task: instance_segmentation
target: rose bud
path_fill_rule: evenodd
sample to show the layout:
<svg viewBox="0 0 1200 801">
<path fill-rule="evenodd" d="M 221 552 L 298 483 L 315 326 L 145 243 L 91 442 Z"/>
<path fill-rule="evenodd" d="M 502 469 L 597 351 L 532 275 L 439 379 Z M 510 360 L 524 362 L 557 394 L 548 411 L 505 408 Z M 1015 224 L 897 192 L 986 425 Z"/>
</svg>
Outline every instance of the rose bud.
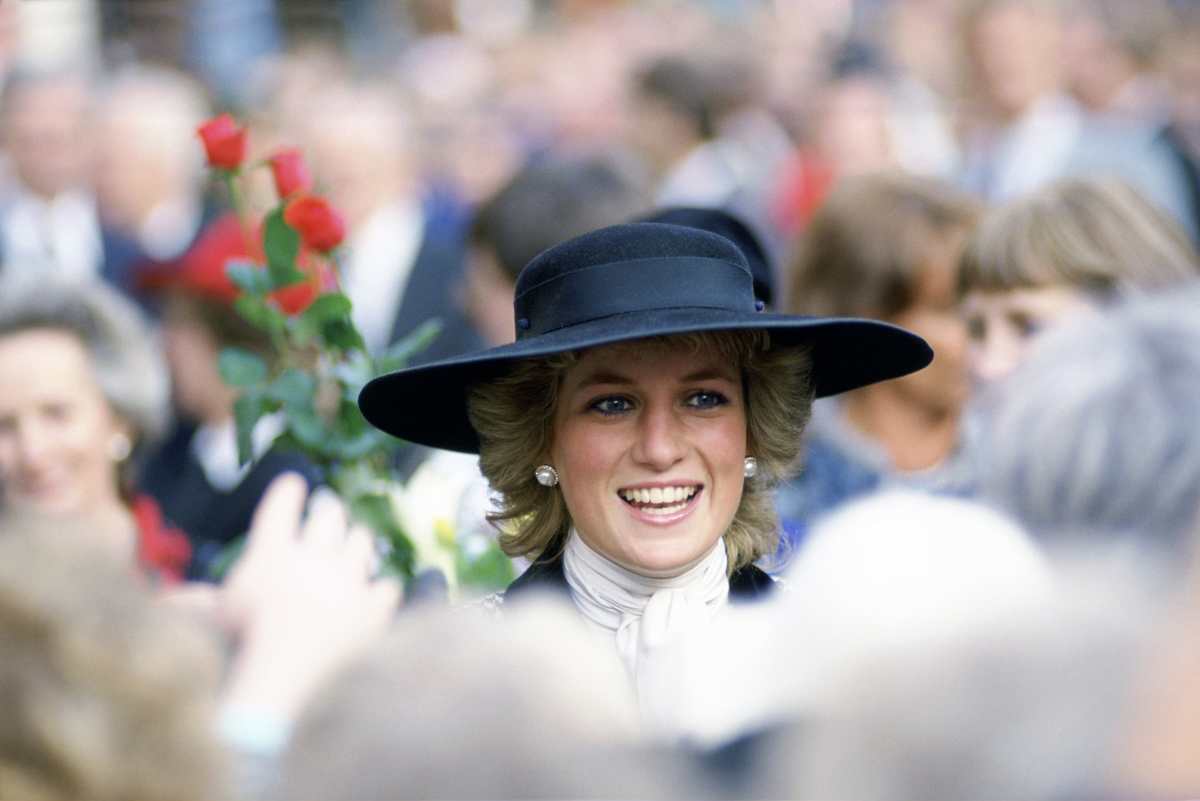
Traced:
<svg viewBox="0 0 1200 801">
<path fill-rule="evenodd" d="M 197 130 L 205 148 L 208 162 L 211 167 L 227 170 L 235 170 L 243 163 L 246 149 L 246 130 L 237 124 L 229 114 L 222 114 L 204 123 Z"/>
<path fill-rule="evenodd" d="M 268 159 L 271 168 L 278 197 L 284 199 L 301 192 L 305 192 L 311 189 L 313 183 L 311 175 L 301 152 L 294 148 L 279 150 Z"/>
<path fill-rule="evenodd" d="M 340 213 L 336 210 L 323 198 L 311 195 L 301 195 L 287 205 L 284 211 L 284 219 L 287 224 L 299 233 L 304 245 L 313 250 L 327 253 L 341 243 L 345 235 L 345 223 Z"/>
</svg>

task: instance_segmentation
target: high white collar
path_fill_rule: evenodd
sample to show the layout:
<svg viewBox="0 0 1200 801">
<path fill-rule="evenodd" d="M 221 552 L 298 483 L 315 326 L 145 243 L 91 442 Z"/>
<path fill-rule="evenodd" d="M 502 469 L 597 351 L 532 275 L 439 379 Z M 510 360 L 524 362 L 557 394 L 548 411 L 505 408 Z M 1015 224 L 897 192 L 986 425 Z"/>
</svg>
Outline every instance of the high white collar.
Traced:
<svg viewBox="0 0 1200 801">
<path fill-rule="evenodd" d="M 563 560 L 564 572 L 573 602 L 589 622 L 605 636 L 613 637 L 620 657 L 630 675 L 646 723 L 652 731 L 674 732 L 684 716 L 679 699 L 688 697 L 682 688 L 690 686 L 687 654 L 728 604 L 727 555 L 722 537 L 697 564 L 678 576 L 667 578 L 648 578 L 622 567 L 590 547 L 574 529 L 567 539 Z"/>
<path fill-rule="evenodd" d="M 572 599 L 585 618 L 601 629 L 615 634 L 619 651 L 631 673 L 636 676 L 639 652 L 658 646 L 684 630 L 709 621 L 727 604 L 729 589 L 726 552 L 722 537 L 697 564 L 678 576 L 663 578 L 653 578 L 641 575 L 619 565 L 590 547 L 576 531 L 572 530 L 565 547 L 563 564 Z"/>
</svg>

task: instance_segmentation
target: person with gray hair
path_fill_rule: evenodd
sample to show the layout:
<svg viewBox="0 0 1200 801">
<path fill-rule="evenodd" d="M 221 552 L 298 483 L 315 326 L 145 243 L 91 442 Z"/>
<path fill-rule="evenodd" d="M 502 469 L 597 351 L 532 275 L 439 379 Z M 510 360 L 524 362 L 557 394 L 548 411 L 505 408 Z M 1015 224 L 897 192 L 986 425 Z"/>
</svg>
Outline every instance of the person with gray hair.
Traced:
<svg viewBox="0 0 1200 801">
<path fill-rule="evenodd" d="M 136 557 L 148 569 L 166 579 L 179 578 L 190 557 L 190 547 L 184 534 L 166 527 L 157 505 L 133 487 L 133 455 L 137 447 L 165 430 L 169 386 L 161 357 L 137 308 L 102 283 L 89 284 L 38 282 L 9 287 L 0 299 L 0 509 L 90 520 L 97 532 L 113 532 L 110 545 Z"/>
<path fill-rule="evenodd" d="M 1060 542 L 1073 532 L 1092 540 L 1123 541 L 1154 564 L 1180 563 L 1191 547 L 1191 534 L 1200 515 L 1200 419 L 1195 412 L 1200 386 L 1200 283 L 1183 289 L 1130 301 L 1101 315 L 1091 315 L 1048 335 L 1010 378 L 1008 386 L 1020 391 L 1005 391 L 986 428 L 981 454 L 988 467 L 981 475 L 981 494 L 1046 540 Z"/>
</svg>

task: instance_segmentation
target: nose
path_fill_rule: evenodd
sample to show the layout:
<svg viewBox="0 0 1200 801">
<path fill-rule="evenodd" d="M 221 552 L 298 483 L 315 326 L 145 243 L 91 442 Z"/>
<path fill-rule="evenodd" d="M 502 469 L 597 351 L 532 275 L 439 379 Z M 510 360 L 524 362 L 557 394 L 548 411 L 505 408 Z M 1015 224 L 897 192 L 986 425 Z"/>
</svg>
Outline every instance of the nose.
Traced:
<svg viewBox="0 0 1200 801">
<path fill-rule="evenodd" d="M 0 433 L 0 473 L 10 476 L 35 472 L 40 468 L 46 452 L 45 438 L 41 436 L 36 425 L 31 425 L 24 421 L 16 422 L 10 421 Z"/>
<path fill-rule="evenodd" d="M 1003 379 L 1014 370 L 1020 361 L 1023 349 L 1021 343 L 1017 338 L 1000 331 L 989 331 L 988 335 L 973 346 L 971 356 L 972 370 L 977 380 L 986 385 Z"/>
<path fill-rule="evenodd" d="M 632 454 L 635 461 L 657 471 L 665 471 L 683 459 L 687 448 L 683 424 L 669 402 L 649 403 L 644 407 L 640 416 L 636 442 Z"/>
</svg>

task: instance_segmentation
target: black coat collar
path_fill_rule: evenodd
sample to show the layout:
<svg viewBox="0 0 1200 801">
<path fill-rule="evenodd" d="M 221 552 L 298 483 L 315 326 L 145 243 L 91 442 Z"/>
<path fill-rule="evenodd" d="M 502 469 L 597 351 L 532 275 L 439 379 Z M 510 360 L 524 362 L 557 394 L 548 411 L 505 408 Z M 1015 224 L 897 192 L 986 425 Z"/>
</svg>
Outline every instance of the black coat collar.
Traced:
<svg viewBox="0 0 1200 801">
<path fill-rule="evenodd" d="M 561 551 L 553 559 L 536 561 L 520 576 L 509 585 L 505 593 L 506 600 L 512 600 L 520 597 L 526 593 L 536 591 L 569 592 L 563 566 L 563 558 Z M 737 570 L 730 577 L 730 599 L 735 602 L 760 600 L 769 596 L 774 589 L 774 581 L 762 570 L 751 564 Z"/>
</svg>

